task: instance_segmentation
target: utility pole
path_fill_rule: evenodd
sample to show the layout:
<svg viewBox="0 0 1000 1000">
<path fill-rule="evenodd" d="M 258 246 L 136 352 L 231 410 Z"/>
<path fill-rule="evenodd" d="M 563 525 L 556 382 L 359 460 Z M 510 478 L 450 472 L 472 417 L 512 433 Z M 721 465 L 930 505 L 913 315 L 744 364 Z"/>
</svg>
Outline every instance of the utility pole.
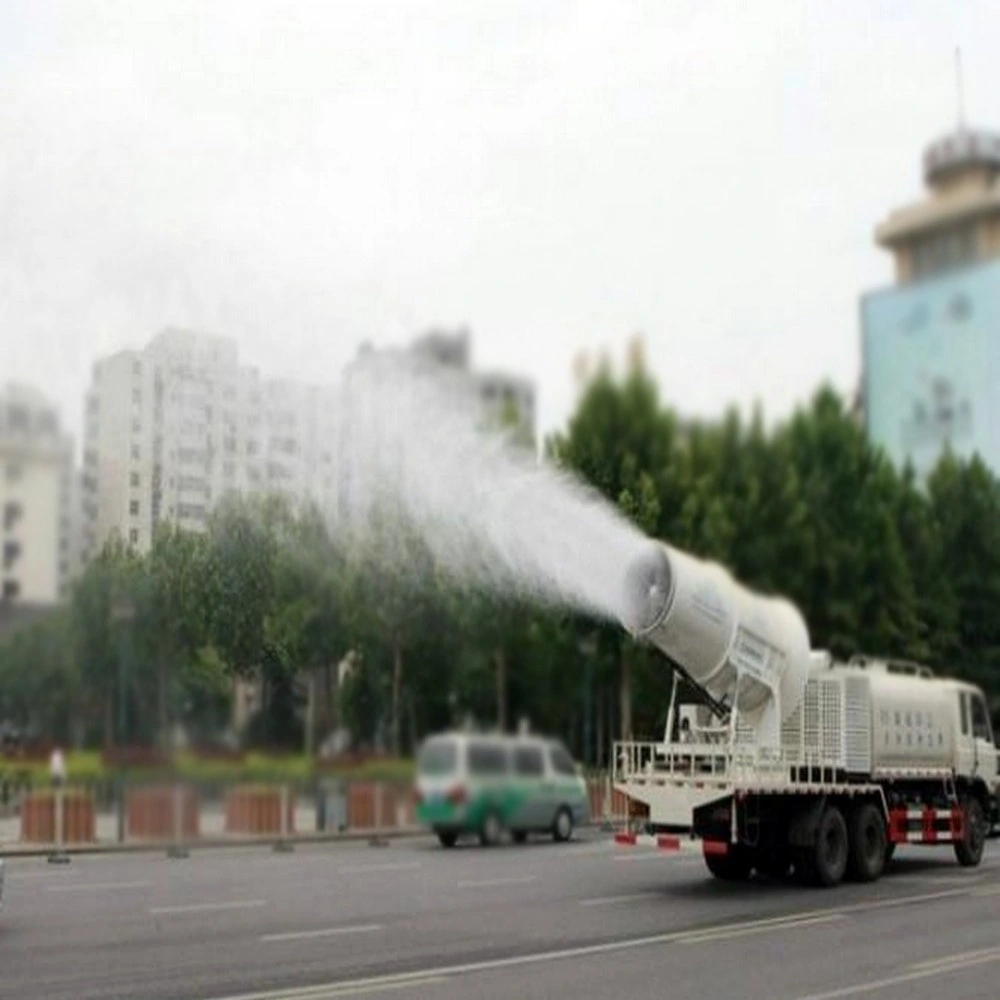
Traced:
<svg viewBox="0 0 1000 1000">
<path fill-rule="evenodd" d="M 117 782 L 117 811 L 118 840 L 121 844 L 125 839 L 125 772 L 124 749 L 126 745 L 126 722 L 127 714 L 126 691 L 127 681 L 130 670 L 132 627 L 135 611 L 133 601 L 127 596 L 119 596 L 112 608 L 111 620 L 122 624 L 122 632 L 119 651 L 117 677 L 117 706 L 118 712 L 116 745 L 118 753 Z"/>
</svg>

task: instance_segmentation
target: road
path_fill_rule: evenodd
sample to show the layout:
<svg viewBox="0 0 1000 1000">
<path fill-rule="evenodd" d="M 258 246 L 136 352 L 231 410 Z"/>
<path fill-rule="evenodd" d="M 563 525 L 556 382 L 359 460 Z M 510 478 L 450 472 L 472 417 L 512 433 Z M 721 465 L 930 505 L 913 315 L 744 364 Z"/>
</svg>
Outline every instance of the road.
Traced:
<svg viewBox="0 0 1000 1000">
<path fill-rule="evenodd" d="M 8 859 L 7 899 L 0 920 L 0 997 L 24 1000 L 213 1000 L 259 994 L 267 1000 L 399 995 L 420 1000 L 546 997 L 712 1000 L 821 1000 L 862 995 L 894 1000 L 954 996 L 994 998 L 1000 973 L 1000 842 L 990 842 L 981 868 L 961 870 L 948 848 L 900 850 L 890 873 L 878 884 L 820 891 L 782 884 L 725 885 L 709 878 L 698 854 L 658 855 L 612 845 L 606 835 L 588 832 L 566 846 L 543 841 L 484 850 L 473 843 L 447 852 L 423 837 L 376 848 L 363 843 L 301 846 L 286 855 L 261 847 L 205 850 L 176 861 L 157 854 L 76 857 L 64 867 L 33 859 Z"/>
</svg>

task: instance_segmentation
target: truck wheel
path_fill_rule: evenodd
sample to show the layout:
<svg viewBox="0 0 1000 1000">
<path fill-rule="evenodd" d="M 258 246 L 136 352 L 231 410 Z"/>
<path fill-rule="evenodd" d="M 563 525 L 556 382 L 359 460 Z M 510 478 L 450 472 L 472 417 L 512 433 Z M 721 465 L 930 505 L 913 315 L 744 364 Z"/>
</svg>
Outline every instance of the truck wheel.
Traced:
<svg viewBox="0 0 1000 1000">
<path fill-rule="evenodd" d="M 454 847 L 457 842 L 458 835 L 456 831 L 439 831 L 437 835 L 440 843 L 443 847 L 448 848 Z"/>
<path fill-rule="evenodd" d="M 986 823 L 983 807 L 979 799 L 968 795 L 963 801 L 962 808 L 964 816 L 964 835 L 962 840 L 955 842 L 954 847 L 956 856 L 961 866 L 972 867 L 978 866 L 981 860 L 985 844 Z"/>
<path fill-rule="evenodd" d="M 886 862 L 886 850 L 887 838 L 885 824 L 881 813 L 873 803 L 867 802 L 860 805 L 852 814 L 849 833 L 848 873 L 852 879 L 862 882 L 871 882 L 877 880 L 882 873 Z"/>
<path fill-rule="evenodd" d="M 703 853 L 706 865 L 713 876 L 723 881 L 744 881 L 749 878 L 753 866 L 751 856 L 742 844 L 730 844 L 726 854 Z"/>
<path fill-rule="evenodd" d="M 810 868 L 816 884 L 826 888 L 837 885 L 842 879 L 846 870 L 848 858 L 848 835 L 846 823 L 840 810 L 835 806 L 830 805 L 825 809 L 820 819 L 816 833 L 816 841 L 812 852 Z"/>
</svg>

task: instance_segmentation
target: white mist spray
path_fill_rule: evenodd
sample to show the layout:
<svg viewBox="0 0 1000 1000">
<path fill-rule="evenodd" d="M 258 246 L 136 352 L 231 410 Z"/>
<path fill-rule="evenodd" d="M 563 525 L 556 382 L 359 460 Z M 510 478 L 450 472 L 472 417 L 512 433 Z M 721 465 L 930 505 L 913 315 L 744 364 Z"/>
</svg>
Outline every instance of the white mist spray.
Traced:
<svg viewBox="0 0 1000 1000">
<path fill-rule="evenodd" d="M 375 510 L 395 510 L 423 539 L 441 568 L 459 581 L 503 593 L 566 606 L 620 622 L 628 612 L 623 584 L 625 570 L 649 542 L 611 503 L 567 473 L 541 462 L 499 433 L 483 433 L 481 405 L 464 374 L 401 355 L 371 355 L 348 371 L 338 397 L 338 507 L 332 518 L 339 537 L 394 548 L 393 529 L 376 536 L 368 531 Z M 395 553 L 382 551 L 376 556 L 392 559 Z"/>
</svg>

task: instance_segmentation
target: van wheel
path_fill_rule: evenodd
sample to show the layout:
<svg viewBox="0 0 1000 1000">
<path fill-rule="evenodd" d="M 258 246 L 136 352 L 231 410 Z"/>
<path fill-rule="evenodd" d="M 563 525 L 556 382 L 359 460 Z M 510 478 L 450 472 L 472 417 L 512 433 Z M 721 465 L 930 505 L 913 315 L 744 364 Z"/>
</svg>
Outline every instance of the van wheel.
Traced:
<svg viewBox="0 0 1000 1000">
<path fill-rule="evenodd" d="M 968 796 L 963 799 L 962 808 L 964 823 L 964 831 L 963 838 L 954 844 L 955 854 L 960 864 L 965 867 L 974 867 L 979 865 L 984 850 L 986 826 L 984 809 L 979 799 L 972 796 Z"/>
<path fill-rule="evenodd" d="M 484 816 L 479 832 L 479 839 L 482 846 L 494 846 L 499 842 L 502 830 L 499 817 L 495 812 L 491 811 Z"/>
<path fill-rule="evenodd" d="M 558 842 L 565 842 L 570 840 L 573 834 L 573 821 L 572 816 L 568 808 L 563 807 L 557 812 L 553 826 L 553 837 Z"/>
<path fill-rule="evenodd" d="M 441 845 L 446 848 L 453 848 L 457 842 L 458 836 L 456 831 L 438 831 L 438 838 Z"/>
<path fill-rule="evenodd" d="M 817 884 L 823 887 L 831 887 L 837 885 L 842 879 L 847 868 L 848 856 L 848 833 L 846 823 L 840 810 L 835 806 L 830 805 L 825 809 L 820 819 L 816 833 L 816 841 L 812 853 L 812 873 Z"/>
<path fill-rule="evenodd" d="M 887 842 L 886 829 L 882 814 L 872 802 L 865 802 L 856 809 L 851 818 L 849 837 L 848 871 L 851 878 L 861 882 L 873 882 L 882 874 L 887 858 L 886 846 Z"/>
</svg>

